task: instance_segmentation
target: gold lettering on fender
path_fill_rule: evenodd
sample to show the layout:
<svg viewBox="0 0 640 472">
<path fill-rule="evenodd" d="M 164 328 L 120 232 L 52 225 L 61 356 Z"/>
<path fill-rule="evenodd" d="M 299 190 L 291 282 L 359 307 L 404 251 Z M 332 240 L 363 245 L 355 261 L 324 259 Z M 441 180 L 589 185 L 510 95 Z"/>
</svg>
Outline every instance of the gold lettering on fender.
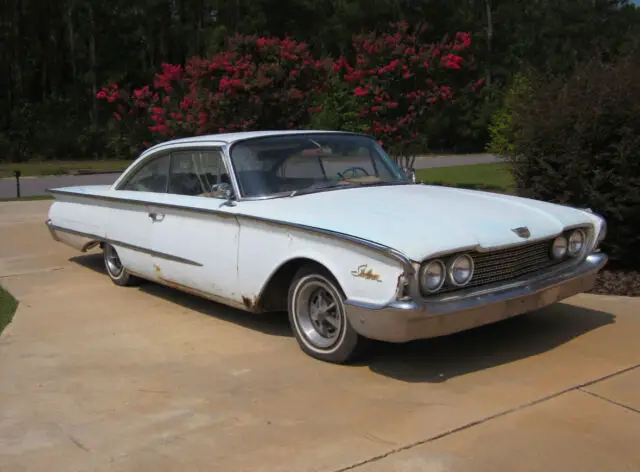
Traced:
<svg viewBox="0 0 640 472">
<path fill-rule="evenodd" d="M 372 280 L 376 281 L 381 282 L 379 274 L 374 273 L 372 269 L 368 269 L 368 265 L 361 265 L 355 270 L 351 271 L 352 276 L 366 279 L 367 280 Z"/>
</svg>

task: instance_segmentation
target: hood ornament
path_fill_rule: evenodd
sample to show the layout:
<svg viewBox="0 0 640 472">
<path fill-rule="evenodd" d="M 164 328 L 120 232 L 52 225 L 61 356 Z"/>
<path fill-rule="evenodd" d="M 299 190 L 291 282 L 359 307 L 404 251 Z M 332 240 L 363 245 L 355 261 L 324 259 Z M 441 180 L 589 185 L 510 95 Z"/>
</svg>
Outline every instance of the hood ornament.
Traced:
<svg viewBox="0 0 640 472">
<path fill-rule="evenodd" d="M 526 238 L 525 239 L 529 238 L 531 234 L 528 228 L 529 227 L 524 226 L 524 227 L 513 228 L 512 231 L 517 235 L 522 238 Z"/>
</svg>

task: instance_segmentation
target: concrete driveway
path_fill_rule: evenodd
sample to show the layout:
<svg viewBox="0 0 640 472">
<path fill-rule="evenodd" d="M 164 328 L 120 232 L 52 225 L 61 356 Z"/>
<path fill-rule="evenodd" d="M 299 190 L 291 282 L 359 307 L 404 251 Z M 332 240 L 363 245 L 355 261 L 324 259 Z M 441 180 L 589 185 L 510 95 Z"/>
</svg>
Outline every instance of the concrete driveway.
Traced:
<svg viewBox="0 0 640 472">
<path fill-rule="evenodd" d="M 324 364 L 303 355 L 293 340 L 284 315 L 258 317 L 151 284 L 128 289 L 114 286 L 103 272 L 100 255 L 81 255 L 51 240 L 43 224 L 49 202 L 0 203 L 0 281 L 21 301 L 15 320 L 0 337 L 0 468 L 1 472 L 42 471 L 285 471 L 289 472 L 454 471 L 640 471 L 640 300 L 584 294 L 539 312 L 450 337 L 404 345 L 377 345 L 366 361 L 353 367 Z"/>
</svg>

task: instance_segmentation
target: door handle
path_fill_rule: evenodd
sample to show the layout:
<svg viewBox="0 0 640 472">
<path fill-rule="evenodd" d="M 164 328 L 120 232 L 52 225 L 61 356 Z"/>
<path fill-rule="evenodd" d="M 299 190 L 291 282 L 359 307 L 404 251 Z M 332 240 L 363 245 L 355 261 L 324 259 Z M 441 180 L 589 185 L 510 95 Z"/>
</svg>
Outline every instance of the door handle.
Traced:
<svg viewBox="0 0 640 472">
<path fill-rule="evenodd" d="M 156 213 L 158 212 L 149 212 L 148 215 L 151 219 L 154 222 L 158 222 L 163 220 L 164 216 L 164 214 Z"/>
</svg>

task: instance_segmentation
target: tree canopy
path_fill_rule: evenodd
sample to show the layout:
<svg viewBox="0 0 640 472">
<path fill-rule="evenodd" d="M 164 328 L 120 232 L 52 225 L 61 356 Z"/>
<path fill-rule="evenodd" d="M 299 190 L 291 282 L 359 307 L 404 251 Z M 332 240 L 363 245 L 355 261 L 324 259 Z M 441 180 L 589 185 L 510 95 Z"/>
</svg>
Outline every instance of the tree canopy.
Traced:
<svg viewBox="0 0 640 472">
<path fill-rule="evenodd" d="M 608 60 L 637 49 L 640 36 L 640 9 L 627 0 L 216 0 L 48 0 L 4 0 L 0 14 L 2 43 L 0 59 L 4 74 L 0 75 L 0 155 L 2 160 L 24 160 L 34 158 L 79 158 L 129 156 L 130 149 L 121 145 L 124 131 L 110 109 L 96 96 L 105 85 L 115 82 L 134 91 L 152 82 L 165 63 L 184 68 L 197 57 L 209 60 L 222 51 L 229 51 L 229 40 L 236 35 L 268 37 L 305 43 L 310 55 L 338 60 L 342 55 L 348 64 L 357 64 L 357 51 L 353 44 L 355 36 L 392 32 L 392 22 L 407 21 L 410 25 L 427 24 L 427 40 L 434 43 L 460 32 L 468 32 L 471 43 L 468 53 L 485 83 L 480 97 L 459 101 L 440 113 L 426 131 L 429 147 L 459 150 L 483 149 L 486 142 L 489 117 L 500 104 L 505 91 L 516 74 L 531 69 L 550 75 L 567 75 L 582 62 L 595 56 Z"/>
</svg>

